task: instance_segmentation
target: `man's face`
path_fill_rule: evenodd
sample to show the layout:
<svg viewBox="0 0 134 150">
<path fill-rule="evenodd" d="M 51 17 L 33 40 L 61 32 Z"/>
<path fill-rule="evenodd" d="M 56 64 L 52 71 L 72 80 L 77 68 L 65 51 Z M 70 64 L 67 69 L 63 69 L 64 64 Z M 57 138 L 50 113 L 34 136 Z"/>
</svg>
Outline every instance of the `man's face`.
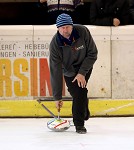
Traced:
<svg viewBox="0 0 134 150">
<path fill-rule="evenodd" d="M 63 36 L 63 37 L 68 39 L 70 36 L 72 32 L 73 26 L 71 25 L 64 25 L 66 26 L 62 26 L 58 28 L 59 33 Z"/>
</svg>

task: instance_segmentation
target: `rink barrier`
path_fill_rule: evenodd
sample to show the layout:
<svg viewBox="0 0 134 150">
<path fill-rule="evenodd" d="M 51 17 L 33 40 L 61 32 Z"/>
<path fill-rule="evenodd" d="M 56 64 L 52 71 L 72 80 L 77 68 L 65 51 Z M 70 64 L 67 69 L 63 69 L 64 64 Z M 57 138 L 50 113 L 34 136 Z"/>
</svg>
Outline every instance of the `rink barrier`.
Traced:
<svg viewBox="0 0 134 150">
<path fill-rule="evenodd" d="M 134 116 L 134 100 L 126 100 L 120 99 L 122 100 L 101 99 L 90 99 L 89 104 L 89 108 L 91 113 L 91 117 L 107 117 L 126 116 Z M 38 117 L 51 117 L 49 113 L 36 101 L 38 100 L 15 100 L 17 101 L 9 100 L 3 100 L 1 101 L 0 102 L 0 116 L 1 118 L 8 117 Z M 72 105 L 72 101 L 68 100 L 64 100 L 64 104 L 60 114 L 61 117 L 72 117 L 72 113 L 71 111 Z M 50 101 L 50 100 L 48 101 L 43 101 L 42 103 L 50 110 L 56 115 L 58 115 L 57 108 L 56 110 L 54 101 Z"/>
<path fill-rule="evenodd" d="M 36 102 L 36 97 L 44 96 L 51 97 L 52 93 L 50 82 L 48 58 L 49 54 L 49 44 L 52 37 L 55 33 L 57 29 L 55 25 L 47 26 L 31 26 L 0 26 L 0 117 L 49 117 L 49 114 L 42 109 Z M 94 39 L 99 51 L 98 56 L 98 60 L 96 61 L 92 75 L 87 85 L 88 91 L 88 97 L 91 97 L 89 107 L 91 111 L 91 116 L 129 116 L 134 115 L 134 96 L 133 92 L 134 86 L 134 66 L 134 27 L 133 25 L 114 27 L 93 26 L 87 25 Z M 62 116 L 71 117 L 71 101 L 66 98 L 64 108 L 61 113 Z M 51 109 L 56 113 L 55 106 L 53 102 L 50 99 L 49 102 L 43 102 Z M 63 88 L 63 96 L 70 97 L 70 96 L 64 83 Z M 36 56 L 32 56 L 34 52 Z"/>
</svg>

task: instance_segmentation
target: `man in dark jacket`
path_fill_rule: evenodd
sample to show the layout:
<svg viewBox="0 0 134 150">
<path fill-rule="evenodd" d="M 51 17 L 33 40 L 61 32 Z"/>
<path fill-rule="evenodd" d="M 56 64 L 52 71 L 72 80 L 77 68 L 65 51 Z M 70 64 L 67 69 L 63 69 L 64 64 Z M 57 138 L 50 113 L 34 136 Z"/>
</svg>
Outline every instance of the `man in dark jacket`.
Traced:
<svg viewBox="0 0 134 150">
<path fill-rule="evenodd" d="M 62 97 L 62 90 L 63 74 L 69 92 L 73 99 L 72 106 L 73 121 L 76 128 L 76 132 L 80 133 L 82 134 L 87 132 L 86 128 L 84 126 L 84 121 L 89 119 L 90 111 L 89 113 L 88 104 L 88 100 L 87 95 L 88 91 L 86 87 L 87 83 L 92 71 L 93 66 L 97 58 L 97 49 L 93 39 L 89 31 L 85 26 L 81 25 L 74 25 L 71 17 L 67 14 L 63 13 L 57 17 L 56 24 L 58 30 L 57 32 L 52 39 L 51 43 L 50 44 L 50 68 L 51 82 L 54 100 L 55 100 L 56 106 L 58 110 L 59 111 L 63 104 Z"/>
<path fill-rule="evenodd" d="M 115 26 L 124 25 L 128 25 L 130 20 L 129 21 L 130 17 L 129 8 L 129 4 L 128 0 L 95 0 L 91 3 L 90 12 L 90 24 L 94 25 L 109 26 Z"/>
</svg>

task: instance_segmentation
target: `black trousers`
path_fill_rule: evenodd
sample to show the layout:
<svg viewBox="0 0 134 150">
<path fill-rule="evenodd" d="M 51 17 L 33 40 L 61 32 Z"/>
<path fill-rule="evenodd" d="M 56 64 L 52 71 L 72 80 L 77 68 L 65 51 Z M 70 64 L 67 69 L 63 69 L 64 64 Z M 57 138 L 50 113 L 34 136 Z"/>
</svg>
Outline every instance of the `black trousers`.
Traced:
<svg viewBox="0 0 134 150">
<path fill-rule="evenodd" d="M 68 90 L 73 99 L 72 103 L 72 107 L 73 121 L 75 126 L 84 126 L 85 116 L 86 118 L 85 114 L 86 116 L 88 111 L 89 114 L 88 102 L 88 98 L 87 95 L 88 91 L 87 88 L 83 88 L 79 87 L 77 82 L 76 80 L 73 84 L 72 82 L 75 77 L 74 75 L 74 77 L 70 77 L 64 76 L 65 81 L 68 88 Z M 89 79 L 92 71 L 92 68 L 87 74 L 85 77 L 86 81 L 87 83 Z"/>
</svg>

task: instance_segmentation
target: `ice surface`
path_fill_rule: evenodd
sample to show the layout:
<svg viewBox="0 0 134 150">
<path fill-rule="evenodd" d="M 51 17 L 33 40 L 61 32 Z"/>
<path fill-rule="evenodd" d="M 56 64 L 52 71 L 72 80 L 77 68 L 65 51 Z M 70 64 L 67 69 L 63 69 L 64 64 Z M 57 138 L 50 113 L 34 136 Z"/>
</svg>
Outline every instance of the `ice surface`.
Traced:
<svg viewBox="0 0 134 150">
<path fill-rule="evenodd" d="M 0 150 L 64 150 L 119 150 L 134 150 L 134 117 L 117 117 L 113 118 L 109 117 L 111 118 L 90 118 L 87 122 L 86 120 L 85 127 L 87 128 L 88 132 L 87 134 L 79 134 L 75 132 L 75 130 L 74 126 L 71 126 L 67 131 L 63 132 L 54 132 L 48 129 L 47 127 L 47 123 L 51 118 L 30 118 L 26 119 L 22 118 L 17 119 L 13 118 L 9 119 L 0 119 Z M 67 119 L 71 120 L 71 118 Z"/>
</svg>

